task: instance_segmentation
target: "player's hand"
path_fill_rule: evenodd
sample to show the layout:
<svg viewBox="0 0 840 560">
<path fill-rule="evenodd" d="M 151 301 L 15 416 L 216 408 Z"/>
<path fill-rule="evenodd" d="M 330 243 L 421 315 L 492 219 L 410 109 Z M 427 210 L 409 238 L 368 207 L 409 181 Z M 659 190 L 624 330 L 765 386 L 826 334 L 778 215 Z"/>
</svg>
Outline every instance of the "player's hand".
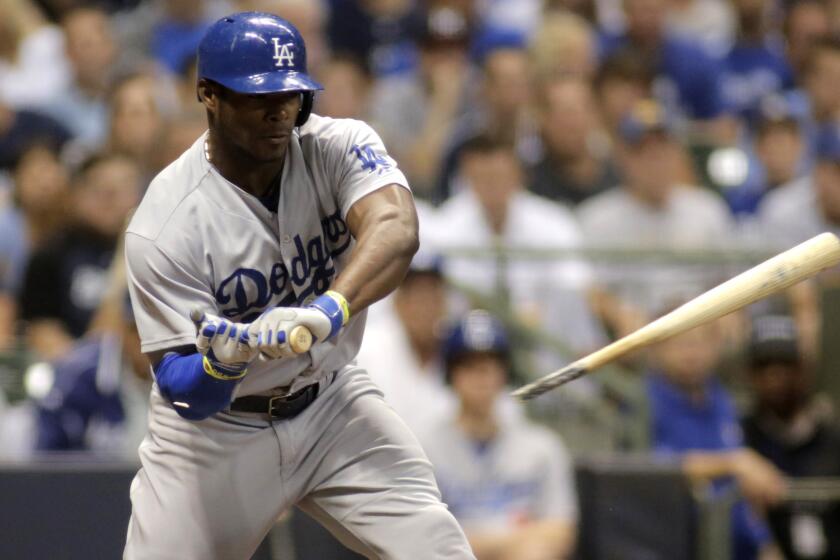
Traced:
<svg viewBox="0 0 840 560">
<path fill-rule="evenodd" d="M 329 291 L 313 301 L 309 306 L 302 308 L 276 307 L 267 311 L 250 325 L 249 334 L 262 359 L 273 359 L 294 356 L 294 352 L 290 345 L 290 334 L 294 328 L 301 326 L 306 327 L 312 334 L 315 341 L 324 341 L 334 336 L 349 319 L 349 309 L 342 295 Z"/>
<path fill-rule="evenodd" d="M 242 375 L 249 363 L 257 357 L 258 351 L 253 344 L 248 332 L 248 324 L 236 323 L 202 311 L 195 308 L 191 313 L 191 318 L 197 327 L 196 347 L 201 354 L 205 356 L 215 370 L 223 375 L 234 378 Z"/>
</svg>

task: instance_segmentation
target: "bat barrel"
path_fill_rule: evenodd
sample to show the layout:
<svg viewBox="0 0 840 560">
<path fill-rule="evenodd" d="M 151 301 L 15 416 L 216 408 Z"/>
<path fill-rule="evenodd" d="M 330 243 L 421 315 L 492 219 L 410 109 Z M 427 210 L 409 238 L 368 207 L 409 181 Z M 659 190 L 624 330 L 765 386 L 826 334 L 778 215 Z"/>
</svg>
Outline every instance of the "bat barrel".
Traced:
<svg viewBox="0 0 840 560">
<path fill-rule="evenodd" d="M 513 393 L 523 399 L 531 398 L 574 379 L 641 347 L 661 341 L 728 314 L 767 296 L 785 289 L 827 268 L 840 263 L 840 241 L 834 234 L 824 233 L 773 257 L 706 292 L 636 331 L 579 360 L 570 366 L 546 376 Z M 581 371 L 576 375 L 564 374 L 572 366 Z"/>
</svg>

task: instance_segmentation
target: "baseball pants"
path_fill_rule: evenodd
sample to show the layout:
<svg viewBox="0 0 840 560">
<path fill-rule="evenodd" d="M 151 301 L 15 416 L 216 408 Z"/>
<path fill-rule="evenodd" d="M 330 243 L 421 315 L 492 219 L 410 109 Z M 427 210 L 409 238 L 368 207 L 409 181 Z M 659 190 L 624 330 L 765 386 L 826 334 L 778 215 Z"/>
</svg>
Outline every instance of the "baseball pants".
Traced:
<svg viewBox="0 0 840 560">
<path fill-rule="evenodd" d="M 148 434 L 140 447 L 141 468 L 131 484 L 132 513 L 124 556 L 124 560 L 248 560 L 281 513 L 295 504 L 321 523 L 346 546 L 368 557 L 395 560 L 442 559 L 475 559 L 461 529 L 440 498 L 431 466 L 414 435 L 383 399 L 381 393 L 362 369 L 350 365 L 341 371 L 308 408 L 293 419 L 269 421 L 253 414 L 221 413 L 198 423 L 181 419 L 154 387 L 152 391 Z"/>
</svg>

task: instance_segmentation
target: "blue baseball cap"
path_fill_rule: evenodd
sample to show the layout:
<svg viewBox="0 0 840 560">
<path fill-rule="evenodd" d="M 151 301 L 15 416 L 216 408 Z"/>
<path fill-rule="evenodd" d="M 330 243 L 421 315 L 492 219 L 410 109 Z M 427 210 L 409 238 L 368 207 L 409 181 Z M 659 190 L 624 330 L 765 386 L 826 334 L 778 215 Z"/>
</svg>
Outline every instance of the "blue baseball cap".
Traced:
<svg viewBox="0 0 840 560">
<path fill-rule="evenodd" d="M 636 144 L 647 134 L 657 132 L 668 135 L 672 134 L 672 126 L 664 107 L 654 99 L 646 99 L 639 102 L 624 116 L 619 124 L 618 131 L 621 138 L 631 144 Z"/>
</svg>

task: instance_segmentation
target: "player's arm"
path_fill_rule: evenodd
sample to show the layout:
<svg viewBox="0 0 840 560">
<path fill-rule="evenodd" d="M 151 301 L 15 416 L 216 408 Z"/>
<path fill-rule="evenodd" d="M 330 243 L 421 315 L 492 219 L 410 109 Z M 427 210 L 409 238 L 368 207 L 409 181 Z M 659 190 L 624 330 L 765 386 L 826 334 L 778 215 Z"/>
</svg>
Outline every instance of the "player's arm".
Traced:
<svg viewBox="0 0 840 560">
<path fill-rule="evenodd" d="M 298 325 L 303 325 L 311 331 L 316 341 L 324 341 L 336 335 L 352 316 L 390 293 L 400 284 L 419 245 L 417 216 L 412 197 L 408 190 L 396 184 L 389 184 L 362 197 L 351 206 L 347 214 L 348 228 L 357 242 L 347 265 L 328 290 L 317 298 L 308 307 L 298 309 L 278 307 L 271 309 L 252 324 L 250 334 L 261 354 L 270 359 L 293 356 L 287 334 Z"/>
<path fill-rule="evenodd" d="M 411 260 L 418 248 L 418 221 L 412 197 L 408 190 L 398 185 L 392 184 L 377 190 L 363 197 L 352 206 L 347 215 L 347 223 L 351 233 L 357 242 L 348 264 L 332 285 L 332 289 L 347 298 L 351 314 L 358 313 L 373 303 L 385 297 L 401 283 L 408 269 Z"/>
</svg>

